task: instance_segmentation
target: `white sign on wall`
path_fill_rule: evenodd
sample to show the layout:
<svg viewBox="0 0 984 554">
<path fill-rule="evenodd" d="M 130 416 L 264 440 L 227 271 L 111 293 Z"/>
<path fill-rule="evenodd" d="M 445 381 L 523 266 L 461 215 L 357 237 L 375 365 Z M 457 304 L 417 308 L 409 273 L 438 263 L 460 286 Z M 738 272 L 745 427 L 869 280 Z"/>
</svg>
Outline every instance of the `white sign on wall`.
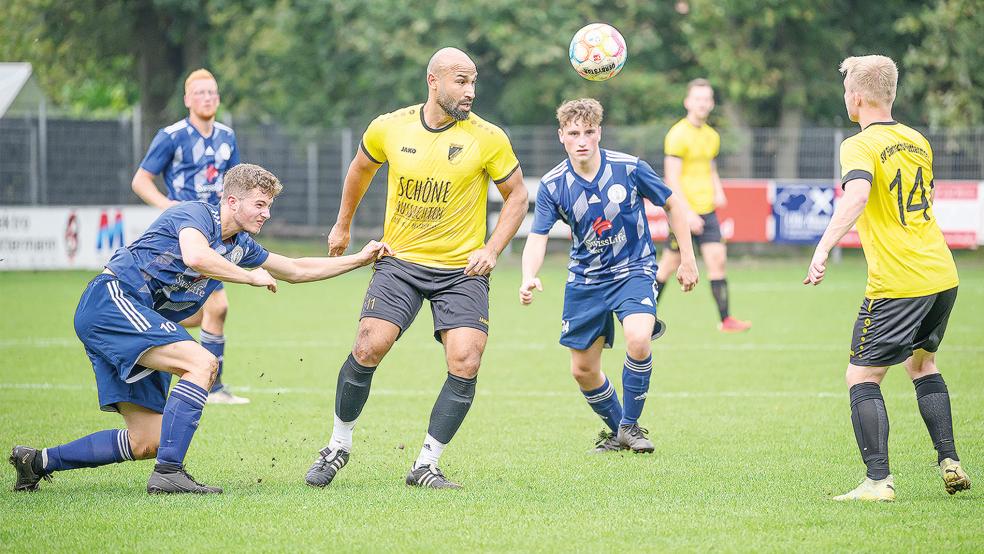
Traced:
<svg viewBox="0 0 984 554">
<path fill-rule="evenodd" d="M 50 207 L 0 207 L 0 270 L 49 269 L 101 269 L 116 249 L 129 243 L 141 235 L 161 213 L 159 209 L 147 206 L 99 207 Z"/>
</svg>

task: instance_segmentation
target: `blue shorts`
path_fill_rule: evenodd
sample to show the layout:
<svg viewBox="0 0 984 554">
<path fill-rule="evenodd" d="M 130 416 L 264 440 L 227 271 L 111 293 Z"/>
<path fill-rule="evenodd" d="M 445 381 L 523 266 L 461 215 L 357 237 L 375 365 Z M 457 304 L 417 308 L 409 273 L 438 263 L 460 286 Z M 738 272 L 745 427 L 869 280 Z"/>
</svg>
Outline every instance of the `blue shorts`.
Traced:
<svg viewBox="0 0 984 554">
<path fill-rule="evenodd" d="M 137 360 L 150 348 L 193 339 L 183 327 L 165 318 L 145 304 L 113 275 L 100 274 L 89 283 L 80 300 L 74 319 L 75 329 L 92 363 L 96 379 L 100 408 L 105 411 L 118 411 L 117 402 L 128 402 L 139 405 L 162 414 L 172 376 L 168 372 L 153 370 L 137 364 Z"/>
<path fill-rule="evenodd" d="M 575 349 L 581 350 L 589 348 L 598 337 L 605 337 L 605 348 L 611 348 L 614 342 L 615 329 L 613 315 L 617 315 L 620 322 L 628 315 L 639 313 L 650 314 L 656 316 L 655 276 L 639 273 L 618 280 L 604 281 L 589 284 L 567 283 L 564 300 L 562 329 L 560 344 Z M 653 333 L 654 340 L 663 334 L 666 326 L 657 318 Z"/>
</svg>

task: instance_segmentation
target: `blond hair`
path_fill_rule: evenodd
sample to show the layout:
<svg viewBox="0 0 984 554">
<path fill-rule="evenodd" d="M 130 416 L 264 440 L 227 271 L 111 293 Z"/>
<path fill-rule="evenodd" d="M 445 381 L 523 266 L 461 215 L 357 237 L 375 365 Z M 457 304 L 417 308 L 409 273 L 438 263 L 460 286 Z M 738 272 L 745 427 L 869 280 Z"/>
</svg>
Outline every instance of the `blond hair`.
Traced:
<svg viewBox="0 0 984 554">
<path fill-rule="evenodd" d="M 868 105 L 891 105 L 895 100 L 898 77 L 898 70 L 896 64 L 891 58 L 880 55 L 868 55 L 848 57 L 841 62 L 839 70 L 845 77 L 845 87 L 848 92 L 859 93 Z"/>
<path fill-rule="evenodd" d="M 204 68 L 200 68 L 193 71 L 189 74 L 185 81 L 184 89 L 186 94 L 188 93 L 192 82 L 197 80 L 206 79 L 210 79 L 215 81 L 215 77 L 211 72 Z"/>
<path fill-rule="evenodd" d="M 235 166 L 224 175 L 224 196 L 244 196 L 253 190 L 258 189 L 269 198 L 274 198 L 281 193 L 283 186 L 277 177 L 267 170 L 258 165 L 243 163 Z"/>
<path fill-rule="evenodd" d="M 558 108 L 556 114 L 560 127 L 563 128 L 569 124 L 579 121 L 588 126 L 600 126 L 603 119 L 603 108 L 600 102 L 592 98 L 583 98 L 565 102 Z"/>
<path fill-rule="evenodd" d="M 713 92 L 713 88 L 709 80 L 705 78 L 696 78 L 687 83 L 686 92 L 688 96 L 693 88 L 704 87 L 710 88 Z"/>
</svg>

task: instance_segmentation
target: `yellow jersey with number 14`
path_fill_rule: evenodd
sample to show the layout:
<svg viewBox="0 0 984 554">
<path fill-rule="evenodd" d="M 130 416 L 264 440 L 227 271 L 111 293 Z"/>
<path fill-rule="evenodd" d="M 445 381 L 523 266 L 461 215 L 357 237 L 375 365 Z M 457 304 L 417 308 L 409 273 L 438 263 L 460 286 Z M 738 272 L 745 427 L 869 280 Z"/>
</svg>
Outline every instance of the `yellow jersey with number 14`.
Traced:
<svg viewBox="0 0 984 554">
<path fill-rule="evenodd" d="M 376 117 L 365 131 L 360 147 L 369 158 L 378 163 L 389 163 L 387 200 L 383 240 L 393 248 L 397 259 L 437 268 L 464 268 L 469 254 L 483 247 L 486 235 L 487 195 L 490 179 L 498 184 L 509 178 L 520 166 L 505 132 L 472 113 L 466 120 L 452 122 L 440 129 L 428 128 L 423 118 L 421 104 Z"/>
<path fill-rule="evenodd" d="M 959 284 L 955 263 L 932 211 L 932 191 L 934 184 L 932 150 L 927 140 L 918 131 L 897 122 L 878 122 L 869 125 L 858 134 L 843 141 L 840 148 L 842 186 L 855 179 L 868 180 L 872 186 L 867 204 L 856 225 L 868 267 L 868 278 L 865 294 L 867 298 L 909 298 L 929 295 L 955 287 Z"/>
</svg>

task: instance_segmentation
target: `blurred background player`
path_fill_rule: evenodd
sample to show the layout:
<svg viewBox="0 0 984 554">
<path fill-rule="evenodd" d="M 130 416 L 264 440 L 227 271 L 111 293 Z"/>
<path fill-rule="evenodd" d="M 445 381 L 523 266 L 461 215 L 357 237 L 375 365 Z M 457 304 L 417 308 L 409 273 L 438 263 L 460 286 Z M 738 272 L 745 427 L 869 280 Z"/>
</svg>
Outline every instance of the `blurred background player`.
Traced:
<svg viewBox="0 0 984 554">
<path fill-rule="evenodd" d="M 218 206 L 221 200 L 225 173 L 241 160 L 233 129 L 214 120 L 221 101 L 213 74 L 203 68 L 190 73 L 185 82 L 184 104 L 189 110 L 189 116 L 158 131 L 132 181 L 132 190 L 149 205 L 165 209 L 181 201 L 198 200 Z M 199 337 L 201 344 L 219 359 L 218 374 L 208 398 L 209 403 L 246 404 L 250 400 L 235 395 L 223 382 L 224 355 L 225 343 L 224 328 L 228 307 L 227 293 L 220 284 L 205 303 L 203 309 L 181 324 L 187 327 L 201 326 Z M 161 194 L 154 182 L 154 176 L 163 174 L 168 196 Z"/>
<path fill-rule="evenodd" d="M 971 482 L 961 466 L 955 449 L 949 391 L 934 361 L 956 298 L 959 280 L 953 258 L 933 213 L 933 151 L 923 134 L 893 120 L 892 107 L 896 94 L 898 71 L 894 62 L 886 56 L 871 55 L 844 59 L 839 70 L 844 74 L 845 102 L 850 119 L 860 125 L 862 132 L 843 141 L 840 150 L 843 195 L 836 204 L 834 214 L 816 249 L 803 284 L 819 285 L 824 277 L 829 252 L 856 223 L 868 267 L 865 295 L 854 328 L 846 377 L 850 392 L 851 418 L 862 459 L 867 467 L 866 479 L 855 489 L 834 500 L 894 501 L 895 497 L 894 479 L 890 473 L 887 453 L 889 422 L 880 386 L 889 366 L 902 363 L 913 382 L 920 411 L 938 455 L 937 462 L 948 494 L 971 488 Z"/>
<path fill-rule="evenodd" d="M 611 432 L 602 431 L 595 449 L 600 452 L 627 449 L 637 452 L 653 452 L 654 446 L 638 423 L 647 396 L 652 370 L 651 341 L 663 334 L 663 324 L 656 317 L 656 259 L 645 213 L 644 198 L 667 210 L 671 228 L 683 239 L 678 254 L 677 277 L 684 291 L 691 291 L 699 278 L 690 237 L 685 200 L 671 192 L 648 163 L 628 154 L 599 148 L 603 107 L 597 100 L 587 98 L 565 102 L 557 109 L 558 135 L 569 157 L 541 178 L 536 200 L 535 219 L 523 252 L 520 300 L 523 305 L 532 303 L 534 289 L 543 290 L 537 274 L 543 263 L 550 229 L 559 219 L 571 227 L 573 236 L 570 271 L 565 290 L 560 343 L 571 350 L 571 372 L 588 404 L 605 422 Z M 602 349 L 613 347 L 615 314 L 622 324 L 627 349 L 622 374 L 624 408 L 620 405 L 617 393 L 601 368 Z"/>
<path fill-rule="evenodd" d="M 456 48 L 443 48 L 433 55 L 426 70 L 427 102 L 380 116 L 370 123 L 346 176 L 338 218 L 329 235 L 329 255 L 342 254 L 349 243 L 351 220 L 375 173 L 383 163 L 389 163 L 384 239 L 395 253 L 377 263 L 367 291 L 354 348 L 341 367 L 336 388 L 334 425 L 331 438 L 305 476 L 307 485 L 326 487 L 349 460 L 353 429 L 367 399 L 374 371 L 398 338 L 414 320 L 425 298 L 431 303 L 435 338 L 444 345 L 448 376 L 433 408 L 424 444 L 405 481 L 407 485 L 435 488 L 460 488 L 445 477 L 437 466 L 441 453 L 460 427 L 474 399 L 477 377 L 489 327 L 489 277 L 499 255 L 513 237 L 528 210 L 528 199 L 519 164 L 505 132 L 470 112 L 476 93 L 477 70 L 470 57 Z M 486 243 L 487 191 L 492 179 L 505 200 L 497 225 Z"/>
<path fill-rule="evenodd" d="M 719 154 L 720 138 L 717 132 L 707 124 L 707 119 L 714 106 L 713 90 L 707 79 L 697 79 L 689 82 L 684 103 L 688 115 L 671 127 L 665 138 L 664 179 L 667 185 L 685 199 L 689 210 L 688 219 L 690 231 L 700 249 L 720 318 L 719 330 L 723 332 L 742 332 L 752 327 L 750 322 L 737 319 L 730 315 L 728 283 L 726 277 L 726 264 L 727 252 L 716 210 L 725 206 L 727 201 L 718 173 L 715 159 Z M 681 263 L 679 238 L 671 231 L 660 260 L 657 276 L 657 297 L 661 299 L 664 285 Z"/>
<path fill-rule="evenodd" d="M 184 459 L 200 420 L 210 385 L 216 377 L 218 360 L 176 324 L 197 311 L 220 281 L 248 284 L 276 291 L 276 278 L 296 283 L 326 279 L 364 265 L 389 251 L 383 243 L 371 242 L 358 254 L 339 258 L 288 258 L 267 251 L 251 238 L 270 216 L 270 206 L 283 187 L 275 176 L 257 165 L 243 164 L 229 172 L 222 205 L 194 201 L 184 202 L 167 209 L 142 236 L 129 245 L 116 251 L 103 272 L 91 281 L 82 296 L 75 315 L 75 329 L 93 365 L 101 410 L 121 413 L 127 428 L 100 431 L 66 444 L 39 450 L 25 446 L 15 446 L 9 460 L 18 472 L 14 490 L 33 491 L 54 472 L 157 457 L 157 463 L 147 485 L 147 493 L 221 493 L 223 489 L 200 484 L 185 471 Z M 180 378 L 168 396 L 172 373 Z"/>
</svg>

